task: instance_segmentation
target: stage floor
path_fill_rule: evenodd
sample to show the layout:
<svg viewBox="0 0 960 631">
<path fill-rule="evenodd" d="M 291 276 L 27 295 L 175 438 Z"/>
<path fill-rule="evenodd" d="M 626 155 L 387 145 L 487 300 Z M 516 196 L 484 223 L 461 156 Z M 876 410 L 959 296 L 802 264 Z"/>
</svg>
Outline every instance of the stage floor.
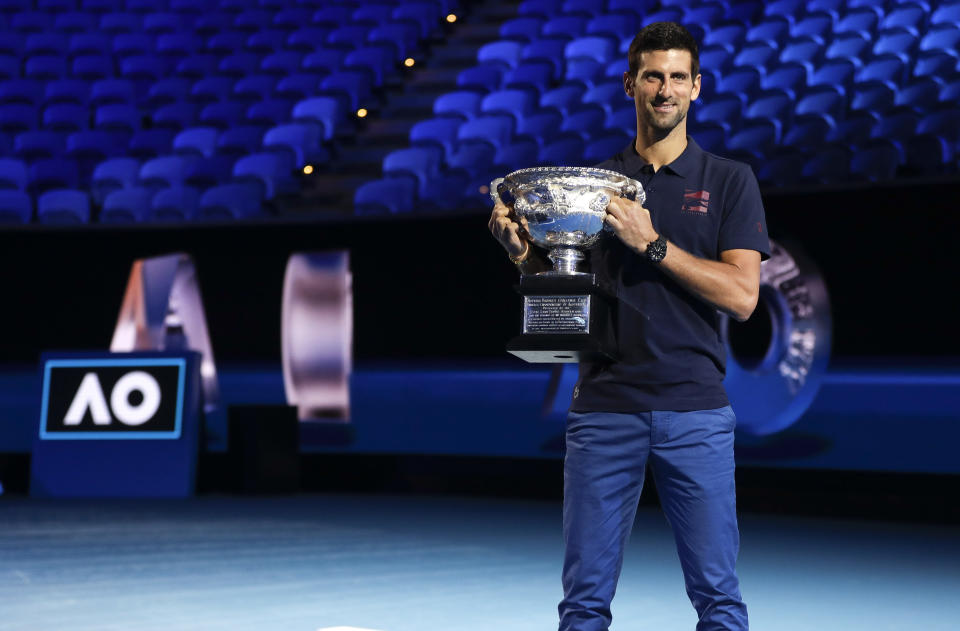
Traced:
<svg viewBox="0 0 960 631">
<path fill-rule="evenodd" d="M 8 496 L 0 498 L 0 630 L 137 630 L 309 631 L 341 625 L 386 631 L 548 631 L 556 628 L 561 550 L 559 502 L 437 496 L 317 495 L 267 498 L 204 497 L 183 501 L 42 501 Z M 753 628 L 759 631 L 862 630 L 957 630 L 955 601 L 960 591 L 960 527 L 744 514 L 742 520 L 741 581 Z M 670 532 L 658 508 L 641 507 L 614 607 L 614 630 L 693 630 L 696 618 L 686 598 Z"/>
</svg>

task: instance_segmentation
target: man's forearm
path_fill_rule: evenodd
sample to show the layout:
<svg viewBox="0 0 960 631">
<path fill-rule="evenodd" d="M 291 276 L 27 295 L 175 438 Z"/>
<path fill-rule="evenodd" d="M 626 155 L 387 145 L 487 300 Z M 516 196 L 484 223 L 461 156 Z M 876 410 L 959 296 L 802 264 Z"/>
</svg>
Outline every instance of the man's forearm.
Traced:
<svg viewBox="0 0 960 631">
<path fill-rule="evenodd" d="M 759 290 L 755 271 L 743 268 L 753 263 L 748 259 L 743 261 L 741 257 L 731 256 L 732 261 L 717 261 L 699 258 L 681 249 L 672 242 L 668 242 L 666 255 L 659 265 L 661 269 L 694 295 L 741 322 L 745 320 L 753 313 L 757 303 Z"/>
</svg>

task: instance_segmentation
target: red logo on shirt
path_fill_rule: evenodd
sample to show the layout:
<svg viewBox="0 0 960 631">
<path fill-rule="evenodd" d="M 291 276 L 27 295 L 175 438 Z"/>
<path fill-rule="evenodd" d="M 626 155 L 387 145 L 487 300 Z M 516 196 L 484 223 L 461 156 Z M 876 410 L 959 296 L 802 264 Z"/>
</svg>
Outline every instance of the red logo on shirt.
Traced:
<svg viewBox="0 0 960 631">
<path fill-rule="evenodd" d="M 707 214 L 710 196 L 709 191 L 703 190 L 699 190 L 685 189 L 682 210 L 688 212 L 692 212 L 702 214 Z"/>
</svg>

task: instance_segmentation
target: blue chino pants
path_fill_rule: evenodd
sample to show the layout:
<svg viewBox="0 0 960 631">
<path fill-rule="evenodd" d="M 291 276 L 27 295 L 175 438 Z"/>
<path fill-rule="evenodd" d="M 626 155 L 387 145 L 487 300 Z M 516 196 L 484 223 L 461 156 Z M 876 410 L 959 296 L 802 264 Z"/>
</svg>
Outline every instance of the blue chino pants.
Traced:
<svg viewBox="0 0 960 631">
<path fill-rule="evenodd" d="M 736 419 L 730 406 L 719 409 L 689 412 L 654 411 L 631 414 L 571 412 L 568 418 L 564 467 L 563 529 L 565 545 L 563 577 L 564 598 L 559 605 L 560 631 L 606 631 L 611 623 L 611 606 L 622 565 L 624 551 L 632 528 L 648 462 L 653 473 L 663 510 L 674 534 L 688 596 L 699 616 L 697 631 L 748 630 L 747 611 L 741 597 L 735 565 L 740 543 L 736 514 L 733 443 Z"/>
</svg>

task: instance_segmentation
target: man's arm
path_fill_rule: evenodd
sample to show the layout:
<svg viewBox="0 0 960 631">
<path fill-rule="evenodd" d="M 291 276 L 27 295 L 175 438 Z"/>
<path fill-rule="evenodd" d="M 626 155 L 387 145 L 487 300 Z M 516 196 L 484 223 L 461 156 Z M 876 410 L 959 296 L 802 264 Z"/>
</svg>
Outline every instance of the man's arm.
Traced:
<svg viewBox="0 0 960 631">
<path fill-rule="evenodd" d="M 694 295 L 739 321 L 744 321 L 752 314 L 758 302 L 761 255 L 755 250 L 734 249 L 721 252 L 721 261 L 715 261 L 696 257 L 668 241 L 665 258 L 658 264 L 661 269 Z M 608 207 L 607 222 L 626 245 L 645 258 L 647 247 L 659 237 L 652 225 L 649 212 L 638 203 L 621 198 L 613 198 Z"/>
</svg>

